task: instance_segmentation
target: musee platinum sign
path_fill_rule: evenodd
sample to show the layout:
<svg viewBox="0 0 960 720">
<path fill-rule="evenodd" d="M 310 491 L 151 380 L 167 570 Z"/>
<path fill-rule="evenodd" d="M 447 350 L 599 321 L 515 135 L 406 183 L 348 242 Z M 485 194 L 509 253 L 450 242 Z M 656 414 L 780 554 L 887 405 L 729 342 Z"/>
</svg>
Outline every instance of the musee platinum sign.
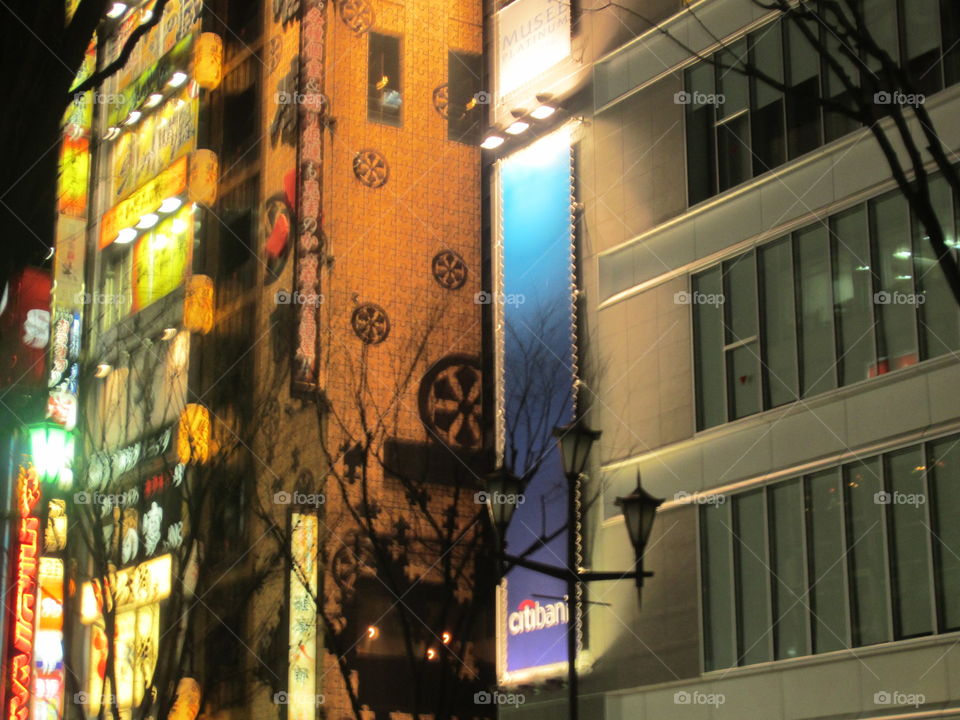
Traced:
<svg viewBox="0 0 960 720">
<path fill-rule="evenodd" d="M 569 3 L 558 0 L 516 0 L 497 14 L 498 68 L 498 96 L 502 97 L 517 89 L 569 56 L 571 51 Z"/>
</svg>

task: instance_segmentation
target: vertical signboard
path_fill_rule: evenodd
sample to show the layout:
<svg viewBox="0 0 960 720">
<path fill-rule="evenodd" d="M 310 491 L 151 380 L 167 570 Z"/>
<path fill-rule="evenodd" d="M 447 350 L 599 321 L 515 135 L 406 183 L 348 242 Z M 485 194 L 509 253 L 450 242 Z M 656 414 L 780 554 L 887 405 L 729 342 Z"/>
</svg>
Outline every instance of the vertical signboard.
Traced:
<svg viewBox="0 0 960 720">
<path fill-rule="evenodd" d="M 515 0 L 497 13 L 497 83 L 498 99 L 518 89 L 570 56 L 571 52 L 570 19 L 570 3 L 565 0 Z"/>
<path fill-rule="evenodd" d="M 521 477 L 530 477 L 523 502 L 516 511 L 507 535 L 508 551 L 518 555 L 566 524 L 567 491 L 558 449 L 550 433 L 553 427 L 571 422 L 574 411 L 575 354 L 571 212 L 571 160 L 569 131 L 563 128 L 501 161 L 498 166 L 500 235 L 498 244 L 499 280 L 493 299 L 498 317 L 498 444 L 506 465 Z M 565 582 L 518 566 L 509 573 L 500 594 L 499 665 L 501 680 L 507 682 L 553 672 L 567 662 L 567 633 L 575 630 L 575 618 L 568 617 Z M 559 532 L 553 540 L 529 558 L 557 566 L 566 563 L 566 532 Z"/>
<path fill-rule="evenodd" d="M 287 704 L 288 709 L 287 720 L 314 720 L 318 702 L 316 668 L 317 660 L 317 610 L 315 602 L 318 590 L 317 546 L 318 536 L 318 517 L 314 514 L 293 513 L 291 519 L 291 556 L 289 618 L 289 658 Z"/>
<path fill-rule="evenodd" d="M 39 518 L 34 515 L 34 509 L 40 497 L 39 479 L 32 465 L 27 467 L 20 467 L 17 483 L 17 507 L 19 518 L 19 526 L 15 544 L 17 561 L 15 579 L 13 612 L 12 651 L 9 664 L 7 720 L 29 720 L 30 706 L 33 684 L 32 664 L 38 595 L 37 589 L 40 524 Z"/>
</svg>

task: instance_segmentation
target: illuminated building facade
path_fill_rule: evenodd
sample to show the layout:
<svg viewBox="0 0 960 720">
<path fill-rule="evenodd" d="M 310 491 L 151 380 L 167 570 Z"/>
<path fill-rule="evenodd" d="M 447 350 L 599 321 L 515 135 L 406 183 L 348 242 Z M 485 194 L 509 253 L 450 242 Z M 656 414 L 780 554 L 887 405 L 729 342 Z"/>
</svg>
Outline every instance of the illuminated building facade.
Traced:
<svg viewBox="0 0 960 720">
<path fill-rule="evenodd" d="M 121 69 L 73 108 L 64 147 L 48 415 L 78 439 L 66 514 L 71 518 L 66 602 L 78 620 L 65 628 L 69 666 L 83 669 L 64 697 L 68 711 L 92 716 L 115 707 L 123 718 L 170 717 L 343 717 L 384 718 L 413 711 L 489 717 L 495 709 L 473 707 L 473 693 L 489 684 L 492 673 L 491 606 L 475 607 L 476 547 L 485 506 L 474 497 L 488 436 L 483 414 L 479 135 L 486 99 L 481 91 L 483 22 L 480 3 L 427 1 L 318 3 L 169 0 L 161 14 L 155 2 L 111 5 L 87 72 L 111 64 L 137 28 L 155 21 Z"/>
<path fill-rule="evenodd" d="M 956 641 L 958 423 L 956 396 L 960 315 L 924 234 L 869 132 L 822 108 L 815 98 L 839 98 L 837 79 L 792 25 L 749 0 L 676 1 L 581 9 L 573 21 L 573 48 L 584 47 L 581 93 L 568 97 L 554 89 L 557 71 L 543 71 L 524 98 L 504 104 L 484 142 L 497 163 L 490 201 L 500 215 L 503 291 L 523 294 L 523 284 L 510 284 L 511 224 L 524 208 L 510 196 L 513 165 L 544 166 L 548 152 L 525 157 L 553 127 L 531 115 L 542 103 L 583 121 L 572 128 L 578 359 L 588 423 L 604 432 L 594 452 L 582 520 L 583 567 L 607 571 L 631 569 L 633 556 L 615 500 L 637 486 L 664 499 L 647 548 L 641 605 L 634 582 L 595 583 L 586 595 L 580 630 L 581 715 L 592 718 L 860 718 L 960 717 Z M 949 153 L 960 147 L 953 117 L 957 108 L 957 16 L 952 2 L 866 2 L 872 31 L 919 80 L 926 108 Z M 500 617 L 501 679 L 527 700 L 503 715 L 512 718 L 566 717 L 566 694 L 545 681 L 565 674 L 565 655 L 546 668 L 534 664 L 553 643 L 552 628 L 511 634 L 520 598 L 509 596 Z M 692 56 L 713 57 L 720 41 L 782 79 L 789 91 L 781 92 Z M 951 252 L 957 252 L 957 198 L 942 177 L 933 177 L 930 191 Z M 635 36 L 607 43 L 600 17 L 637 22 L 637 14 L 662 25 L 635 24 Z M 510 336 L 501 350 L 509 422 Z M 528 288 L 540 265 L 523 270 Z M 548 221 L 531 211 L 530 226 Z M 510 134 L 517 119 L 530 125 Z"/>
</svg>

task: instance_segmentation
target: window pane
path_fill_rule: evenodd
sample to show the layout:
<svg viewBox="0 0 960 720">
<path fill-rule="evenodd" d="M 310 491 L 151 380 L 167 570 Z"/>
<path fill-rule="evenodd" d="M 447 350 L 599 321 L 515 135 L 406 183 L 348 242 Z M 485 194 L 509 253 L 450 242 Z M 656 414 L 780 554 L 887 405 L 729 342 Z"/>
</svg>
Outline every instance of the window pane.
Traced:
<svg viewBox="0 0 960 720">
<path fill-rule="evenodd" d="M 724 336 L 722 306 L 716 303 L 695 302 L 693 308 L 695 348 L 698 429 L 704 429 L 726 422 L 726 410 L 724 390 Z M 692 288 L 694 296 L 700 298 L 711 294 L 718 297 L 722 294 L 721 267 L 717 266 L 692 278 Z"/>
<path fill-rule="evenodd" d="M 748 343 L 728 351 L 727 358 L 727 373 L 728 395 L 730 404 L 729 415 L 733 420 L 759 411 L 761 407 L 759 376 L 759 356 L 758 343 L 754 339 L 757 334 L 756 262 L 754 252 L 748 252 L 732 260 L 723 263 L 726 324 L 725 344 L 751 340 Z"/>
<path fill-rule="evenodd" d="M 813 651 L 818 654 L 848 647 L 842 514 L 843 505 L 837 470 L 830 470 L 812 475 L 808 478 L 808 499 L 809 569 L 810 604 L 812 615 Z"/>
<path fill-rule="evenodd" d="M 901 192 L 894 191 L 870 203 L 872 235 L 876 238 L 877 248 L 879 284 L 874 302 L 878 317 L 878 374 L 915 364 L 918 360 L 916 322 L 917 305 L 913 282 L 913 265 L 907 201 Z"/>
<path fill-rule="evenodd" d="M 928 634 L 933 631 L 930 564 L 928 555 L 927 502 L 924 478 L 926 472 L 921 446 L 916 446 L 885 456 L 888 493 L 884 496 L 891 518 L 891 575 L 895 612 L 894 617 L 895 635 L 898 639 Z"/>
<path fill-rule="evenodd" d="M 479 54 L 450 51 L 448 55 L 448 139 L 471 144 L 478 143 L 481 128 L 482 108 L 475 96 L 481 89 L 480 84 L 482 62 Z"/>
<path fill-rule="evenodd" d="M 960 4 L 953 0 L 941 0 L 940 6 L 944 73 L 946 85 L 950 85 L 960 81 Z"/>
<path fill-rule="evenodd" d="M 904 32 L 908 70 L 917 86 L 918 92 L 932 94 L 941 88 L 940 46 L 940 26 L 938 0 L 910 0 L 908 9 L 904 14 L 905 25 Z"/>
<path fill-rule="evenodd" d="M 867 226 L 863 207 L 859 206 L 834 217 L 830 220 L 834 262 L 833 280 L 835 312 L 838 320 L 839 354 L 838 368 L 840 385 L 844 385 L 876 375 L 872 313 L 873 299 Z"/>
<path fill-rule="evenodd" d="M 897 0 L 863 0 L 862 12 L 868 32 L 879 46 L 888 53 L 894 62 L 899 62 L 899 51 L 897 5 Z M 869 56 L 866 63 L 870 70 L 877 71 L 881 64 L 877 57 Z"/>
<path fill-rule="evenodd" d="M 368 119 L 373 122 L 378 122 L 399 127 L 402 99 L 400 68 L 400 38 L 370 31 L 368 50 Z"/>
<path fill-rule="evenodd" d="M 953 436 L 930 444 L 928 448 L 932 501 L 933 539 L 934 555 L 936 563 L 939 594 L 938 600 L 942 631 L 960 630 L 960 522 L 956 522 L 960 512 L 960 437 Z"/>
<path fill-rule="evenodd" d="M 794 276 L 791 240 L 788 236 L 758 249 L 759 256 L 762 300 L 760 306 L 762 314 L 762 327 L 761 336 L 763 344 L 764 383 L 766 390 L 766 407 L 774 407 L 797 399 L 797 367 L 796 322 L 794 298 Z"/>
<path fill-rule="evenodd" d="M 783 24 L 787 49 L 787 83 L 791 90 L 787 95 L 787 129 L 789 158 L 795 158 L 819 146 L 821 142 L 819 96 L 819 59 L 816 51 L 793 21 Z M 816 26 L 811 26 L 812 32 L 818 33 Z"/>
<path fill-rule="evenodd" d="M 807 586 L 804 567 L 803 502 L 801 479 L 795 479 L 772 486 L 768 491 L 771 526 L 771 567 L 773 574 L 773 622 L 775 659 L 795 657 L 807 654 Z"/>
<path fill-rule="evenodd" d="M 737 495 L 733 501 L 736 520 L 736 561 L 738 649 L 739 665 L 770 661 L 770 629 L 768 590 L 770 580 L 766 548 L 766 525 L 763 490 Z"/>
<path fill-rule="evenodd" d="M 859 87 L 860 74 L 858 66 L 844 54 L 842 41 L 831 32 L 823 32 L 823 40 L 827 53 L 841 65 L 844 74 L 855 86 Z M 845 135 L 859 127 L 859 122 L 841 113 L 825 109 L 824 114 L 824 127 L 825 141 L 829 142 Z M 853 110 L 855 106 L 852 93 L 847 90 L 840 75 L 827 66 L 825 72 L 824 93 L 826 97 L 840 104 L 849 110 Z"/>
<path fill-rule="evenodd" d="M 723 102 L 720 107 L 720 118 L 729 117 L 747 108 L 749 103 L 749 77 L 737 69 L 743 69 L 747 59 L 747 45 L 745 40 L 740 40 L 729 45 L 727 50 L 722 50 L 715 54 L 718 92 L 723 96 Z"/>
<path fill-rule="evenodd" d="M 836 387 L 834 320 L 829 246 L 827 227 L 819 224 L 796 232 L 794 237 L 799 264 L 800 358 L 801 393 L 805 398 Z"/>
<path fill-rule="evenodd" d="M 888 625 L 888 596 L 886 578 L 886 564 L 883 503 L 878 500 L 883 489 L 879 457 L 850 464 L 843 467 L 848 506 L 848 530 L 853 642 L 855 646 L 872 644 L 891 640 Z"/>
<path fill-rule="evenodd" d="M 701 63 L 685 72 L 685 84 L 687 101 L 686 110 L 687 159 L 688 183 L 688 201 L 691 206 L 716 194 L 715 127 L 715 105 L 709 101 L 715 96 L 714 67 L 708 63 Z"/>
<path fill-rule="evenodd" d="M 754 101 L 751 110 L 751 127 L 754 175 L 758 175 L 783 163 L 786 158 L 785 112 L 783 93 L 759 79 L 753 79 Z M 753 64 L 775 80 L 783 83 L 783 54 L 780 23 L 776 22 L 751 34 L 750 39 Z"/>
<path fill-rule="evenodd" d="M 701 517 L 704 612 L 704 637 L 705 667 L 707 671 L 731 666 L 735 664 L 733 640 L 733 576 L 731 560 L 731 547 L 732 537 L 728 504 L 702 506 Z"/>
<path fill-rule="evenodd" d="M 728 189 L 748 180 L 751 176 L 752 161 L 749 145 L 749 114 L 745 113 L 729 121 L 717 126 L 717 149 L 719 172 L 719 190 L 723 191 Z"/>
<path fill-rule="evenodd" d="M 913 226 L 915 265 L 918 291 L 923 294 L 924 301 L 920 309 L 920 327 L 925 357 L 935 357 L 960 349 L 960 313 L 923 226 L 914 218 Z M 939 175 L 930 182 L 931 200 L 944 231 L 948 247 L 958 247 L 958 241 L 954 218 L 954 203 L 951 190 L 945 179 Z"/>
</svg>

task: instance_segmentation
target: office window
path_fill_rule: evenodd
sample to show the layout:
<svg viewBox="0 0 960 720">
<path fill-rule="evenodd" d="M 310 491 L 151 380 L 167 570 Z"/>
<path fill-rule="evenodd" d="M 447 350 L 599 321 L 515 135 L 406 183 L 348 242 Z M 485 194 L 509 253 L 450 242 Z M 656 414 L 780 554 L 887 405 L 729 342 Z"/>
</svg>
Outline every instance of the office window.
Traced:
<svg viewBox="0 0 960 720">
<path fill-rule="evenodd" d="M 254 162 L 259 158 L 260 128 L 259 120 L 261 109 L 259 92 L 263 65 L 261 59 L 255 55 L 250 55 L 225 76 L 218 91 L 222 94 L 223 101 L 222 114 L 222 130 L 223 134 L 220 161 L 224 176 L 236 166 Z"/>
<path fill-rule="evenodd" d="M 806 575 L 804 564 L 804 510 L 802 481 L 798 478 L 771 487 L 768 492 L 770 527 L 770 567 L 773 577 L 773 607 L 774 659 L 782 659 L 806 655 L 809 651 L 807 645 L 806 618 L 808 604 Z"/>
<path fill-rule="evenodd" d="M 448 75 L 447 135 L 449 140 L 470 144 L 477 144 L 482 126 L 482 105 L 478 102 L 477 95 L 482 89 L 481 84 L 482 63 L 480 54 L 453 51 L 448 51 Z"/>
<path fill-rule="evenodd" d="M 723 288 L 720 265 L 711 269 L 692 278 L 693 319 L 694 323 L 696 376 L 698 382 L 697 403 L 698 427 L 702 429 L 723 423 L 727 417 L 724 383 L 724 329 L 722 304 L 707 299 L 722 297 Z"/>
<path fill-rule="evenodd" d="M 752 174 L 752 158 L 750 148 L 749 77 L 740 71 L 747 61 L 747 45 L 745 39 L 731 44 L 727 50 L 718 53 L 717 76 L 717 89 L 723 101 L 718 107 L 718 119 L 716 128 L 719 187 L 720 192 L 737 185 L 750 178 Z"/>
<path fill-rule="evenodd" d="M 752 85 L 751 135 L 753 155 L 753 174 L 758 175 L 785 162 L 786 156 L 785 110 L 783 93 L 767 83 L 753 78 Z M 779 25 L 773 25 L 750 34 L 751 61 L 754 66 L 762 68 L 765 73 L 778 82 L 783 83 L 784 79 L 782 36 Z"/>
<path fill-rule="evenodd" d="M 800 391 L 805 398 L 836 387 L 836 369 L 833 350 L 834 344 L 834 318 L 828 229 L 825 224 L 819 223 L 795 233 L 796 256 L 799 264 L 800 366 Z"/>
<path fill-rule="evenodd" d="M 794 273 L 791 241 L 787 236 L 758 249 L 758 259 L 761 295 L 761 330 L 764 383 L 766 390 L 765 407 L 774 407 L 796 400 L 798 396 L 797 383 L 796 312 L 794 300 Z"/>
<path fill-rule="evenodd" d="M 938 604 L 940 611 L 939 625 L 942 631 L 960 630 L 960 522 L 956 522 L 960 514 L 960 447 L 955 436 L 931 443 L 928 447 L 928 476 L 931 489 L 933 533 L 932 541 L 937 578 Z"/>
<path fill-rule="evenodd" d="M 924 301 L 919 308 L 920 341 L 924 351 L 924 358 L 932 358 L 960 350 L 960 321 L 955 300 L 940 267 L 926 231 L 921 223 L 914 217 L 912 224 L 914 263 L 917 290 Z M 958 237 L 954 217 L 954 198 L 946 180 L 940 175 L 930 181 L 931 200 L 944 233 L 948 246 L 958 248 Z"/>
<path fill-rule="evenodd" d="M 928 541 L 929 537 L 927 514 L 928 501 L 925 483 L 926 468 L 921 447 L 917 446 L 888 454 L 885 458 L 886 492 L 883 497 L 890 517 L 891 553 L 890 563 L 894 614 L 894 632 L 897 639 L 929 634 L 933 631 L 932 602 L 932 582 Z"/>
<path fill-rule="evenodd" d="M 944 50 L 943 61 L 944 82 L 948 86 L 960 81 L 960 4 L 952 0 L 941 0 L 940 7 L 941 33 L 942 37 L 941 46 Z"/>
<path fill-rule="evenodd" d="M 700 507 L 701 577 L 703 585 L 706 670 L 771 660 L 780 660 L 960 629 L 960 528 L 955 520 L 960 508 L 960 436 L 954 435 L 925 445 L 913 445 L 801 477 L 790 478 L 732 496 L 728 502 Z M 730 650 L 733 636 L 738 651 Z"/>
<path fill-rule="evenodd" d="M 727 381 L 728 413 L 732 420 L 758 412 L 761 407 L 760 391 L 759 354 L 757 335 L 756 262 L 752 251 L 723 264 L 724 282 L 724 310 L 726 318 L 725 352 Z"/>
<path fill-rule="evenodd" d="M 372 32 L 368 32 L 368 121 L 400 127 L 401 121 L 402 90 L 400 64 L 400 37 Z"/>
<path fill-rule="evenodd" d="M 903 9 L 904 30 L 903 35 L 905 47 L 904 57 L 906 70 L 916 84 L 918 91 L 930 95 L 942 89 L 940 42 L 939 0 L 908 0 Z"/>
<path fill-rule="evenodd" d="M 873 319 L 873 287 L 866 215 L 861 205 L 830 219 L 833 262 L 833 296 L 837 321 L 839 385 L 844 385 L 877 375 L 878 371 L 875 361 Z"/>
<path fill-rule="evenodd" d="M 704 539 L 702 544 L 704 621 L 704 639 L 705 666 L 708 671 L 735 665 L 736 657 L 734 645 L 733 609 L 733 573 L 731 551 L 732 538 L 729 505 L 725 504 L 704 505 L 701 514 L 701 532 Z"/>
<path fill-rule="evenodd" d="M 820 95 L 819 62 L 818 53 L 795 23 L 789 22 L 784 25 L 787 65 L 787 131 L 788 158 L 793 159 L 810 151 L 821 145 L 821 124 L 819 104 Z M 811 31 L 816 34 L 819 30 L 814 26 Z"/>
<path fill-rule="evenodd" d="M 877 498 L 883 491 L 881 468 L 878 457 L 844 466 L 843 473 L 847 504 L 847 512 L 853 642 L 857 646 L 879 643 L 890 639 L 888 624 L 887 562 L 884 544 L 885 524 L 884 505 Z"/>
<path fill-rule="evenodd" d="M 738 644 L 738 664 L 746 665 L 770 660 L 770 638 L 771 626 L 768 596 L 768 573 L 769 563 L 766 546 L 766 527 L 765 502 L 763 489 L 739 495 L 734 499 L 733 507 L 736 527 L 734 544 L 736 580 Z"/>
<path fill-rule="evenodd" d="M 807 481 L 807 516 L 809 540 L 809 579 L 812 626 L 813 652 L 820 653 L 841 649 L 848 646 L 847 636 L 845 546 L 843 532 L 843 495 L 837 470 L 833 469 L 811 475 Z"/>
<path fill-rule="evenodd" d="M 714 195 L 717 191 L 715 133 L 714 129 L 716 88 L 715 83 L 715 68 L 711 64 L 703 62 L 685 71 L 687 160 L 688 174 L 688 203 L 693 205 Z"/>
<path fill-rule="evenodd" d="M 908 204 L 901 192 L 895 191 L 869 203 L 872 235 L 876 238 L 878 289 L 874 296 L 874 304 L 878 317 L 877 337 L 878 347 L 878 374 L 918 363 L 916 320 L 917 310 L 910 231 Z"/>
<path fill-rule="evenodd" d="M 854 94 L 847 89 L 843 77 L 847 78 L 856 88 L 860 88 L 860 64 L 847 56 L 844 52 L 844 43 L 837 35 L 820 27 L 821 37 L 829 57 L 835 59 L 841 68 L 839 72 L 833 69 L 828 62 L 823 63 L 823 96 L 837 103 L 847 110 L 855 110 Z M 829 142 L 843 136 L 856 129 L 859 125 L 858 121 L 840 112 L 825 108 L 823 112 L 824 141 Z M 855 22 L 847 13 L 849 22 Z"/>
</svg>

